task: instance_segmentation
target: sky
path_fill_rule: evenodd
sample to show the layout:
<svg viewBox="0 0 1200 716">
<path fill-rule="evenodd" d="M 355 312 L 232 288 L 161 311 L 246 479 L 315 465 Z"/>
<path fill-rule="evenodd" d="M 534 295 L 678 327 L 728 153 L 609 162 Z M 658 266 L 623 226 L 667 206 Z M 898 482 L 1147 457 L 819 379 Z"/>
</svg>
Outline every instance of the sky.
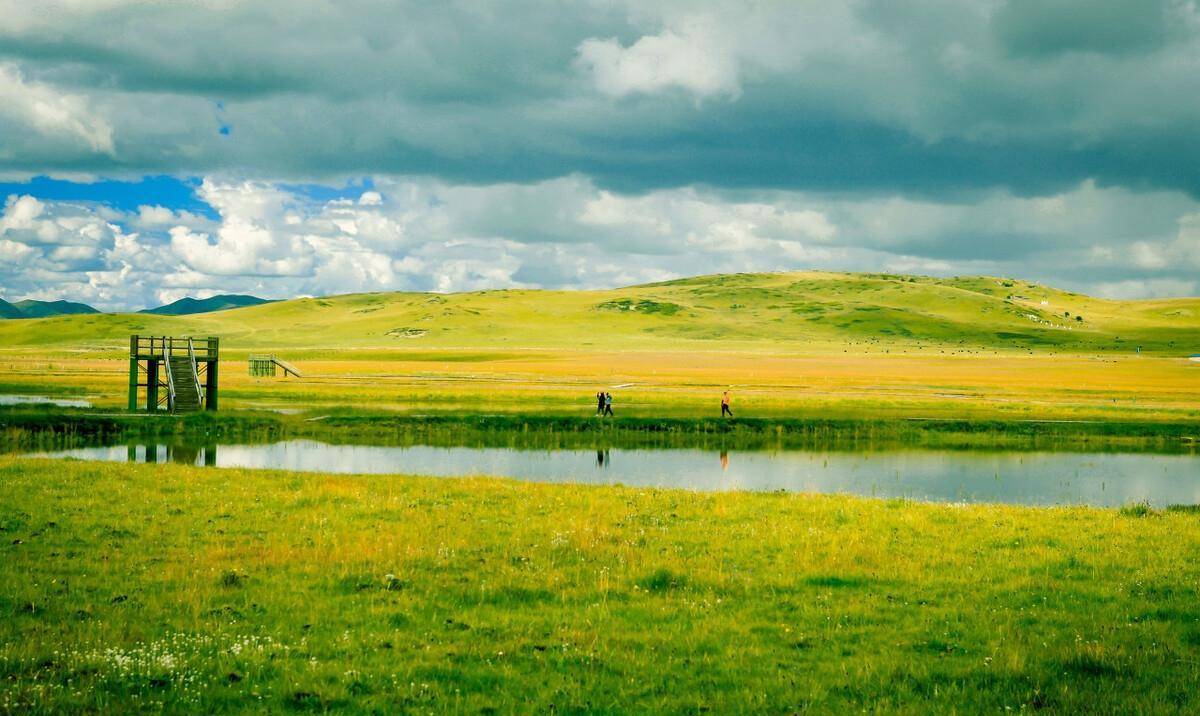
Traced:
<svg viewBox="0 0 1200 716">
<path fill-rule="evenodd" d="M 704 0 L 395 2 L 391 0 L 244 2 L 237 0 L 0 0 L 0 299 L 69 299 L 107 310 L 135 310 L 189 296 L 245 292 L 269 298 L 390 290 L 455 291 L 505 287 L 604 288 L 705 273 L 813 269 L 1018 277 L 1109 298 L 1200 295 L 1200 12 L 1196 0 L 805 0 L 710 2 Z"/>
</svg>

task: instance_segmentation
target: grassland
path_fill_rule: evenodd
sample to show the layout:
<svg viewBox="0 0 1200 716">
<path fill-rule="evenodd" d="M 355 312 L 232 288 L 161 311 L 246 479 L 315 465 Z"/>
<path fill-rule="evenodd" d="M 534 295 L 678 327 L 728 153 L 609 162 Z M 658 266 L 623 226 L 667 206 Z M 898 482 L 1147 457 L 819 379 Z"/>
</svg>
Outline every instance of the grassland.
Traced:
<svg viewBox="0 0 1200 716">
<path fill-rule="evenodd" d="M 57 346 L 73 349 L 121 350 L 131 333 L 219 335 L 246 351 L 272 346 L 317 359 L 323 350 L 380 349 L 402 352 L 419 347 L 490 350 L 507 349 L 661 350 L 718 345 L 734 349 L 854 346 L 864 351 L 921 350 L 958 352 L 1044 350 L 1130 353 L 1140 344 L 1146 353 L 1179 355 L 1188 331 L 1200 327 L 1200 298 L 1150 301 L 1106 301 L 1019 281 L 983 277 L 951 279 L 902 276 L 806 272 L 798 273 L 718 275 L 605 291 L 500 290 L 445 295 L 412 293 L 360 294 L 295 300 L 181 318 L 131 314 L 58 317 L 36 323 L 0 323 L 0 340 L 4 345 Z"/>
<path fill-rule="evenodd" d="M 481 712 L 1001 711 L 1183 712 L 1200 710 L 1194 684 L 1200 673 L 1200 522 L 1194 511 L 932 505 L 813 495 L 684 492 L 402 476 L 368 477 L 0 458 L 0 712 L 444 711 Z M 0 322 L 0 392 L 87 397 L 94 410 L 0 408 L 0 448 L 96 438 L 275 438 L 288 436 L 430 444 L 643 445 L 835 446 L 853 449 L 890 443 L 947 447 L 1192 450 L 1200 417 L 1200 369 L 1184 359 L 1200 347 L 1200 300 L 1111 302 L 1004 279 L 800 273 L 706 277 L 609 291 L 373 294 L 295 300 L 198 316 L 103 315 Z M 124 415 L 129 333 L 222 336 L 221 412 L 166 420 Z M 275 352 L 304 370 L 303 380 L 249 378 L 244 360 L 249 352 Z M 618 418 L 596 421 L 590 396 L 602 388 L 614 393 Z M 716 398 L 731 387 L 737 421 L 716 421 Z"/>
<path fill-rule="evenodd" d="M 509 712 L 873 710 L 916 713 L 1052 709 L 1061 712 L 1187 712 L 1197 710 L 1200 636 L 1200 523 L 1193 512 L 928 505 L 826 496 L 582 488 L 479 479 L 382 478 L 0 459 L 0 533 L 0 710 L 7 713 L 300 710 Z"/>
<path fill-rule="evenodd" d="M 1200 418 L 1200 370 L 1185 357 L 1200 349 L 1200 299 L 1110 302 L 1013 280 L 980 277 L 955 279 L 855 274 L 796 273 L 714 276 L 607 291 L 493 291 L 459 294 L 365 294 L 297 300 L 196 316 L 104 315 L 0 322 L 0 392 L 83 394 L 105 409 L 125 404 L 127 365 L 122 359 L 130 333 L 220 335 L 223 347 L 222 400 L 224 408 L 329 411 L 351 407 L 422 414 L 514 413 L 559 416 L 587 414 L 591 394 L 604 387 L 614 393 L 618 415 L 685 418 L 711 414 L 721 390 L 732 388 L 740 415 L 781 418 L 943 418 L 989 420 L 1194 421 Z M 249 352 L 273 352 L 301 366 L 304 380 L 250 379 L 243 361 Z"/>
</svg>

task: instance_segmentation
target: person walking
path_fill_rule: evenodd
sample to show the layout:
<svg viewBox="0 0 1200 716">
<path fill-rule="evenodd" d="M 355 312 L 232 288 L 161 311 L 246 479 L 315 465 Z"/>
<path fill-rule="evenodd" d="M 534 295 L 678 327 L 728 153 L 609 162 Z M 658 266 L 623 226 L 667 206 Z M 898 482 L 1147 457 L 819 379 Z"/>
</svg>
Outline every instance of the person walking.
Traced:
<svg viewBox="0 0 1200 716">
<path fill-rule="evenodd" d="M 604 409 L 603 416 L 614 416 L 615 418 L 612 408 L 612 398 L 611 393 L 606 392 L 604 395 Z"/>
<path fill-rule="evenodd" d="M 604 392 L 598 391 L 596 395 L 597 403 L 596 416 L 602 416 L 604 412 L 605 404 L 605 397 Z"/>
<path fill-rule="evenodd" d="M 723 418 L 727 416 L 731 418 L 734 418 L 731 408 L 731 399 L 729 391 L 724 391 L 721 402 L 721 414 Z"/>
</svg>

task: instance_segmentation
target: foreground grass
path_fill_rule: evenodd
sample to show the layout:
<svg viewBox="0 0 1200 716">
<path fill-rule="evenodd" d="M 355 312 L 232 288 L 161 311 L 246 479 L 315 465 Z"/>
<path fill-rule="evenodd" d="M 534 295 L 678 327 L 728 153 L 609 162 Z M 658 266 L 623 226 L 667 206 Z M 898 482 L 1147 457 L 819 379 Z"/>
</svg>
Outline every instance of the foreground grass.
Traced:
<svg viewBox="0 0 1200 716">
<path fill-rule="evenodd" d="M 400 477 L 365 477 L 0 459 L 0 712 L 290 710 L 614 711 L 878 710 L 915 712 L 1050 708 L 1063 711 L 1195 711 L 1200 637 L 1200 521 L 1190 512 L 942 506 L 806 495 L 683 492 Z"/>
</svg>

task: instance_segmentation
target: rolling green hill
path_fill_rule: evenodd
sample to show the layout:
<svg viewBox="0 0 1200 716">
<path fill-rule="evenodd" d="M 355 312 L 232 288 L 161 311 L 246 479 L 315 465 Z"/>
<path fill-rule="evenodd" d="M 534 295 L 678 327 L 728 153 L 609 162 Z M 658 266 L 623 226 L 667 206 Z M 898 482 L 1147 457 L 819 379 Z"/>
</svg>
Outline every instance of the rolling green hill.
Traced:
<svg viewBox="0 0 1200 716">
<path fill-rule="evenodd" d="M 163 315 L 188 315 L 211 312 L 243 307 L 260 305 L 271 301 L 248 295 L 222 294 L 203 299 L 197 299 L 190 297 L 185 297 L 169 304 L 141 311 L 140 313 Z"/>
<path fill-rule="evenodd" d="M 44 301 L 28 299 L 9 304 L 20 313 L 20 318 L 40 318 L 63 315 L 98 314 L 98 310 L 86 304 L 62 300 L 54 301 Z"/>
<path fill-rule="evenodd" d="M 230 349 L 320 350 L 338 348 L 410 349 L 459 347 L 576 349 L 769 349 L 801 352 L 827 349 L 968 351 L 987 350 L 1089 352 L 1136 351 L 1186 355 L 1200 350 L 1200 299 L 1113 301 L 1094 298 L 1021 281 L 984 277 L 942 279 L 899 275 L 798 272 L 792 273 L 715 275 L 602 291 L 499 290 L 455 294 L 381 293 L 298 299 L 218 312 L 177 317 L 134 314 L 71 316 L 0 324 L 0 345 L 121 348 L 131 333 L 219 335 Z"/>
<path fill-rule="evenodd" d="M 25 317 L 17 307 L 7 301 L 0 299 L 0 319 L 17 319 Z"/>
</svg>

